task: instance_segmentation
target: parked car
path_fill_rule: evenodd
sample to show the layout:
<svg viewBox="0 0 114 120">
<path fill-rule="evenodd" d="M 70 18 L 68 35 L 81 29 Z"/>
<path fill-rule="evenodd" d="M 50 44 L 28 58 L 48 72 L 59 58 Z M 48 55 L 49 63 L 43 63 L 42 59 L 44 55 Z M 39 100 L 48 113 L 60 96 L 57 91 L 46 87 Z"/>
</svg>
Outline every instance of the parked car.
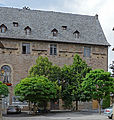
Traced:
<svg viewBox="0 0 114 120">
<path fill-rule="evenodd" d="M 108 116 L 109 119 L 112 119 L 113 113 L 113 106 L 109 106 L 111 107 L 105 109 L 104 111 L 104 115 Z"/>
<path fill-rule="evenodd" d="M 7 110 L 7 114 L 12 113 L 21 113 L 21 108 L 18 106 L 8 106 Z"/>
</svg>

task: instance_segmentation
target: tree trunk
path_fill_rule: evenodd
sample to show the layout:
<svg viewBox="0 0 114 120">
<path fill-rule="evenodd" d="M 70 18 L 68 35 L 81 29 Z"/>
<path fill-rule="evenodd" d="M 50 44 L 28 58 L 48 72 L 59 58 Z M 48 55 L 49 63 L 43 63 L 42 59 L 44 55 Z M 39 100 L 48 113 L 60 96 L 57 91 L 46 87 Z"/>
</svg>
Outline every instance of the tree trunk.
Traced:
<svg viewBox="0 0 114 120">
<path fill-rule="evenodd" d="M 29 100 L 29 114 L 32 114 L 31 102 Z"/>
<path fill-rule="evenodd" d="M 46 112 L 47 103 L 48 102 L 44 101 L 44 112 Z"/>
<path fill-rule="evenodd" d="M 99 105 L 99 114 L 101 114 L 101 108 L 100 101 L 98 101 Z"/>
<path fill-rule="evenodd" d="M 78 109 L 78 101 L 76 99 L 76 112 Z"/>
<path fill-rule="evenodd" d="M 37 111 L 37 108 L 36 103 L 34 103 L 33 108 L 33 115 L 36 115 Z"/>
</svg>

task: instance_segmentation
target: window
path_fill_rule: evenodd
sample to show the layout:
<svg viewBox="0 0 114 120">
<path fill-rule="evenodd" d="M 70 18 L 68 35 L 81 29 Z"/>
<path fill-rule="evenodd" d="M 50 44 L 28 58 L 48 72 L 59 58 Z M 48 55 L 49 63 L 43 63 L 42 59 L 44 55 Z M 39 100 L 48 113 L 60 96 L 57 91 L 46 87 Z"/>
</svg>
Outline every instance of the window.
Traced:
<svg viewBox="0 0 114 120">
<path fill-rule="evenodd" d="M 58 34 L 58 30 L 56 30 L 55 27 L 51 32 L 54 34 L 52 35 L 56 37 Z"/>
<path fill-rule="evenodd" d="M 7 29 L 7 28 L 3 23 L 0 27 L 0 29 L 1 33 L 5 33 Z"/>
<path fill-rule="evenodd" d="M 91 48 L 89 47 L 84 47 L 84 57 L 90 57 L 91 55 Z"/>
<path fill-rule="evenodd" d="M 50 47 L 50 55 L 57 55 L 57 45 L 53 44 L 51 44 Z"/>
<path fill-rule="evenodd" d="M 11 83 L 11 68 L 7 65 L 5 65 L 1 67 L 2 74 L 1 79 L 3 82 L 4 83 Z"/>
<path fill-rule="evenodd" d="M 30 44 L 28 43 L 23 43 L 22 46 L 22 54 L 30 54 Z"/>
<path fill-rule="evenodd" d="M 26 27 L 25 27 L 24 31 L 25 29 L 25 34 L 28 35 L 32 34 L 31 33 L 31 28 L 28 26 Z"/>
<path fill-rule="evenodd" d="M 67 26 L 62 26 L 62 29 L 65 30 L 67 29 Z"/>
<path fill-rule="evenodd" d="M 73 33 L 75 38 L 79 38 L 80 35 L 79 30 L 78 32 L 77 30 Z"/>
<path fill-rule="evenodd" d="M 13 22 L 13 26 L 16 27 L 18 27 L 18 22 Z"/>
</svg>

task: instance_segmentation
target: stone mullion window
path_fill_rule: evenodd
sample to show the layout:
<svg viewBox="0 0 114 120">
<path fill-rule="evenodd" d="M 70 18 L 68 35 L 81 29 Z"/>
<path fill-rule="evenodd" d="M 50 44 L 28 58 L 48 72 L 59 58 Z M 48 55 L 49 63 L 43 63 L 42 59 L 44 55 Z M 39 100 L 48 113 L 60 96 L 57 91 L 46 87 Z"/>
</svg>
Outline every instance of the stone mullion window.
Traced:
<svg viewBox="0 0 114 120">
<path fill-rule="evenodd" d="M 91 57 L 91 47 L 84 47 L 84 57 Z"/>
<path fill-rule="evenodd" d="M 50 47 L 50 55 L 57 55 L 57 45 L 53 44 L 51 44 Z"/>
<path fill-rule="evenodd" d="M 22 46 L 22 54 L 30 54 L 30 43 L 23 43 Z"/>
</svg>

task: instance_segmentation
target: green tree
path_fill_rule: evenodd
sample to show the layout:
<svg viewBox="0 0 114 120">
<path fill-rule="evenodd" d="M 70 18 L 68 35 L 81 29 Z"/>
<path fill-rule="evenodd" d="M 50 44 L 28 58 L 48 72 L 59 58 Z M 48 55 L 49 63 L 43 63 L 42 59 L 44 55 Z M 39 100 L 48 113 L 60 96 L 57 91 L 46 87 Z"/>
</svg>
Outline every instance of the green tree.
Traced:
<svg viewBox="0 0 114 120">
<path fill-rule="evenodd" d="M 15 90 L 15 94 L 18 96 L 20 96 L 20 99 L 23 100 L 29 101 L 29 102 L 33 103 L 35 107 L 34 106 L 34 111 L 35 113 L 35 108 L 37 104 L 38 103 L 42 103 L 43 101 L 44 109 L 46 108 L 46 103 L 52 99 L 55 99 L 57 95 L 57 91 L 56 84 L 52 82 L 45 77 L 44 76 L 40 76 L 38 77 L 34 77 L 22 79 L 19 84 L 16 85 Z"/>
<path fill-rule="evenodd" d="M 9 90 L 8 92 L 8 87 L 0 81 L 0 97 L 1 95 L 8 96 Z"/>
<path fill-rule="evenodd" d="M 36 64 L 32 66 L 29 72 L 29 76 L 31 77 L 38 76 L 44 76 L 48 78 L 49 80 L 54 81 L 59 81 L 61 78 L 61 71 L 60 67 L 56 65 L 52 65 L 52 62 L 49 61 L 47 57 L 45 57 L 39 56 L 36 61 Z"/>
<path fill-rule="evenodd" d="M 8 87 L 0 81 L 0 101 L 1 103 L 1 98 L 2 94 L 4 97 L 8 96 L 9 90 L 8 92 Z M 0 106 L 0 120 L 2 119 L 2 106 Z"/>
<path fill-rule="evenodd" d="M 91 70 L 90 66 L 89 68 L 85 61 L 82 60 L 79 55 L 76 54 L 74 57 L 73 64 L 68 66 L 66 64 L 62 69 L 62 76 L 63 80 L 62 78 L 63 84 L 63 98 L 66 102 L 67 100 L 71 102 L 68 103 L 70 104 L 73 102 L 71 101 L 76 101 L 76 110 L 78 110 L 78 101 L 82 100 L 81 99 L 82 92 L 81 85 L 82 82 L 84 77 L 85 77 L 86 73 L 87 73 Z M 68 92 L 70 94 L 69 97 L 65 97 L 65 96 Z"/>
<path fill-rule="evenodd" d="M 89 71 L 91 72 L 87 74 L 82 84 L 82 86 L 84 91 L 85 97 L 86 95 L 91 97 L 89 97 L 90 100 L 93 99 L 98 101 L 99 105 L 99 112 L 101 115 L 101 107 L 100 103 L 103 98 L 105 98 L 105 96 L 109 95 L 109 93 L 114 91 L 114 79 L 109 76 L 112 75 L 108 72 L 103 71 L 105 70 L 99 69 L 95 69 L 97 70 Z"/>
</svg>

